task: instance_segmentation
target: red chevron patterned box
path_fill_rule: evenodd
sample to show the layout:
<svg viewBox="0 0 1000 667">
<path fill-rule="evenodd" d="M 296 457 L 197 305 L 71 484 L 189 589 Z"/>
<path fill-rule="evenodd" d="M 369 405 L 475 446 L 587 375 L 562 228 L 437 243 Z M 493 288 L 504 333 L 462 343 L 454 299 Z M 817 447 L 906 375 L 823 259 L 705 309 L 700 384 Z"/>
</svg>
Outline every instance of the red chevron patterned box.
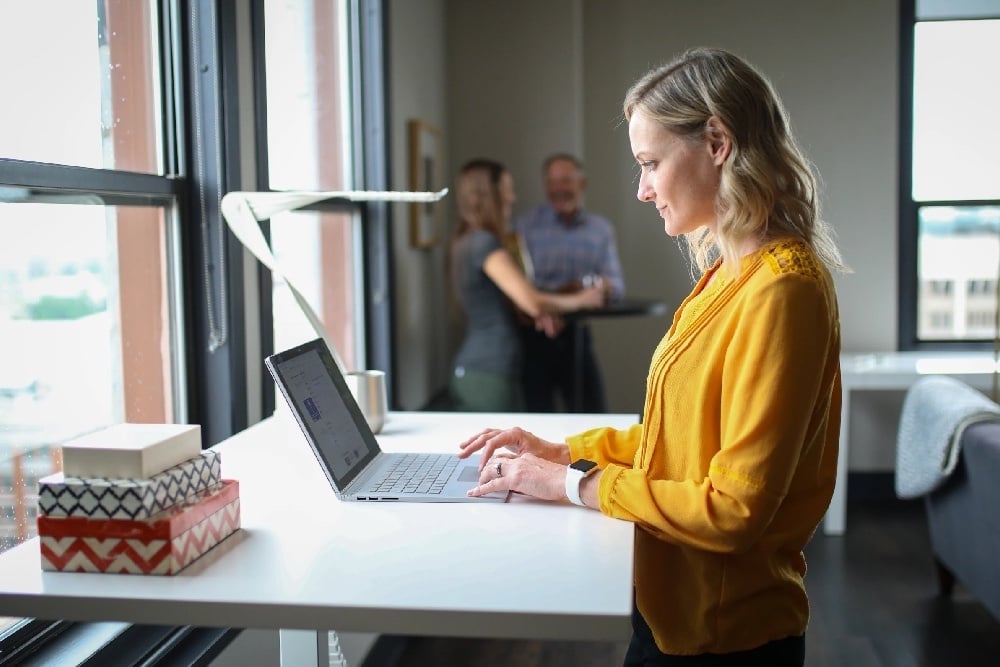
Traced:
<svg viewBox="0 0 1000 667">
<path fill-rule="evenodd" d="M 240 525 L 239 484 L 234 480 L 222 480 L 220 485 L 172 508 L 144 520 L 112 519 L 91 519 L 80 517 L 60 517 L 38 516 L 37 523 L 41 546 L 41 565 L 43 570 L 60 571 L 174 575 L 238 529 Z"/>
</svg>

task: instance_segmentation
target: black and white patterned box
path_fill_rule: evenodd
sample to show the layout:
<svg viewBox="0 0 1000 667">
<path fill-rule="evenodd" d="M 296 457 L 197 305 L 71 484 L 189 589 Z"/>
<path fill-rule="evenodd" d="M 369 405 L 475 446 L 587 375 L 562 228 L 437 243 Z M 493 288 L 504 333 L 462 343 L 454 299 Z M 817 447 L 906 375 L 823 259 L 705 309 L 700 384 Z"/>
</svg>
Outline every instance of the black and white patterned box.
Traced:
<svg viewBox="0 0 1000 667">
<path fill-rule="evenodd" d="M 122 479 L 65 477 L 61 472 L 39 479 L 39 514 L 54 517 L 85 517 L 93 519 L 125 519 L 140 520 L 172 507 L 203 491 L 218 485 L 221 480 L 221 456 L 217 451 L 205 450 L 197 457 L 190 459 L 147 479 Z"/>
</svg>

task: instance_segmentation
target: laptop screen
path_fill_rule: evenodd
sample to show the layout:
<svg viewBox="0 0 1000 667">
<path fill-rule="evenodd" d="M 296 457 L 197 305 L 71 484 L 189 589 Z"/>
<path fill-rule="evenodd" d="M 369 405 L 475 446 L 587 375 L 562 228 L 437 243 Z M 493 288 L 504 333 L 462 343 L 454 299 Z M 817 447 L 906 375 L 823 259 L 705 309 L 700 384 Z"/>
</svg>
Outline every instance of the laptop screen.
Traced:
<svg viewBox="0 0 1000 667">
<path fill-rule="evenodd" d="M 343 490 L 380 451 L 379 447 L 353 396 L 350 392 L 323 339 L 317 339 L 291 349 L 268 357 L 265 363 L 331 481 L 338 490 Z"/>
</svg>

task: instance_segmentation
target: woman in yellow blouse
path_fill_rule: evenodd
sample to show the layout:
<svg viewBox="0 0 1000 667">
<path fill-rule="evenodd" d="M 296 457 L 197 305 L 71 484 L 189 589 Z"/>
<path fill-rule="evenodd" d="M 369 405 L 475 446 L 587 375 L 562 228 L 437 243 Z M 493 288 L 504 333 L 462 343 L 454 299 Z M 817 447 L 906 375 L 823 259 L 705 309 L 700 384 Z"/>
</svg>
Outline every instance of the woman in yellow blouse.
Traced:
<svg viewBox="0 0 1000 667">
<path fill-rule="evenodd" d="M 600 427 L 555 444 L 518 429 L 484 431 L 461 444 L 460 457 L 482 449 L 481 481 L 473 495 L 508 489 L 550 500 L 567 499 L 636 524 L 634 630 L 625 665 L 803 665 L 809 608 L 803 580 L 806 570 L 803 550 L 829 506 L 836 476 L 840 407 L 840 334 L 838 309 L 830 271 L 844 269 L 830 230 L 819 216 L 815 177 L 791 135 L 785 111 L 768 81 L 742 59 L 719 49 L 695 49 L 639 78 L 623 101 L 632 150 L 641 170 L 637 198 L 655 205 L 668 235 L 682 237 L 700 279 L 678 310 L 650 363 L 642 423 L 624 431 Z"/>
</svg>

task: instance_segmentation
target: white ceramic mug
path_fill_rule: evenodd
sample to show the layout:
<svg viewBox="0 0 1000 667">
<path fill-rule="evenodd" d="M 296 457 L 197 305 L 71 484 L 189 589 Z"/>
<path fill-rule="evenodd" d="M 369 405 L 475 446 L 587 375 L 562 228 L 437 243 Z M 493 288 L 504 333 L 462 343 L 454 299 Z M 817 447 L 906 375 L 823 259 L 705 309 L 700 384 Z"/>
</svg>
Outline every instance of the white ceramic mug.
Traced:
<svg viewBox="0 0 1000 667">
<path fill-rule="evenodd" d="M 387 411 L 387 400 L 385 372 L 377 370 L 367 370 L 345 373 L 344 379 L 360 408 L 373 433 L 378 434 L 384 425 Z"/>
</svg>

